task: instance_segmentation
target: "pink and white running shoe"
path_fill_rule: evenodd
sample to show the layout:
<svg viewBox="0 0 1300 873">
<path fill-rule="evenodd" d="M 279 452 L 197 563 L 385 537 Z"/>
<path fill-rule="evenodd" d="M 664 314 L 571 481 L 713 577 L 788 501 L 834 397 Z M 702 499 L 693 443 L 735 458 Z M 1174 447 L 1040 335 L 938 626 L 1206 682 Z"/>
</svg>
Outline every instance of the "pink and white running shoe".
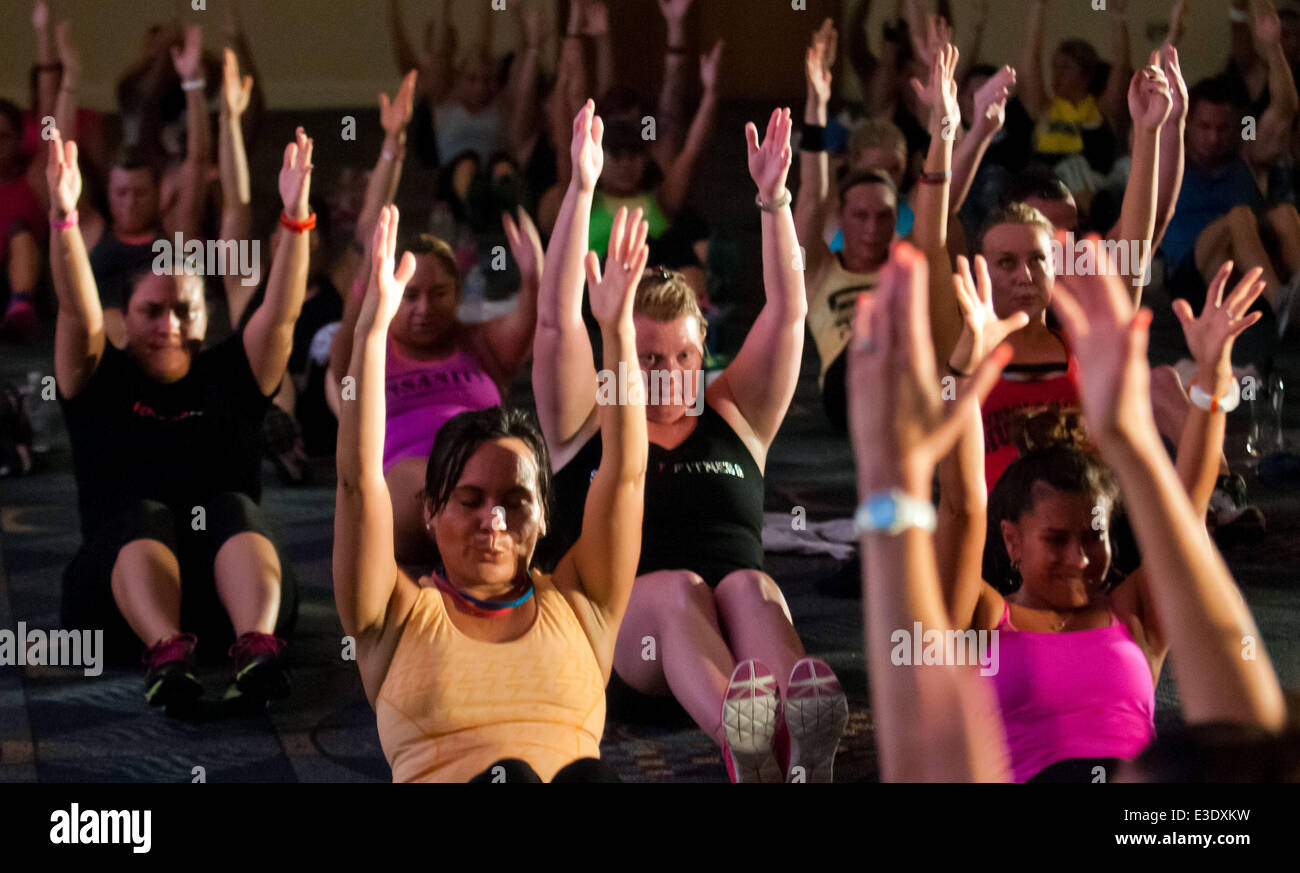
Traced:
<svg viewBox="0 0 1300 873">
<path fill-rule="evenodd" d="M 773 749 L 773 740 L 777 730 L 780 702 L 777 680 L 769 668 L 756 660 L 746 660 L 737 665 L 730 679 L 723 702 L 722 717 L 731 765 L 730 774 L 734 782 L 782 782 L 782 771 Z"/>
<path fill-rule="evenodd" d="M 790 738 L 790 759 L 786 782 L 832 782 L 834 759 L 848 719 L 847 699 L 837 678 L 829 665 L 817 658 L 806 657 L 795 663 L 789 679 L 784 707 L 784 715 Z"/>
</svg>

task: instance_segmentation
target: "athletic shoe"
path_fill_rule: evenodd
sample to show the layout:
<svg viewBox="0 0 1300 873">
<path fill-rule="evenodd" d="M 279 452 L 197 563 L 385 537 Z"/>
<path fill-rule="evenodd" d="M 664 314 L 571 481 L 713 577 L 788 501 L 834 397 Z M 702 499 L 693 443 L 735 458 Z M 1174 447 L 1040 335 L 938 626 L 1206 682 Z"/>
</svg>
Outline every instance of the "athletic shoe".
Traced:
<svg viewBox="0 0 1300 873">
<path fill-rule="evenodd" d="M 786 782 L 832 782 L 833 762 L 848 720 L 847 699 L 837 678 L 829 665 L 817 658 L 806 657 L 795 663 L 790 676 L 784 703 L 784 717 L 790 736 L 790 754 Z"/>
<path fill-rule="evenodd" d="M 287 697 L 289 693 L 288 678 L 283 668 L 281 655 L 287 643 L 275 635 L 256 632 L 249 632 L 240 636 L 228 651 L 232 661 L 233 681 L 224 698 L 244 697 L 251 701 L 264 701 Z"/>
<path fill-rule="evenodd" d="M 1238 474 L 1219 476 L 1210 501 L 1207 522 L 1216 542 L 1223 546 L 1252 541 L 1259 538 L 1265 530 L 1265 519 L 1263 513 L 1249 502 L 1244 479 Z"/>
<path fill-rule="evenodd" d="M 29 343 L 35 340 L 39 333 L 39 323 L 35 310 L 29 301 L 23 300 L 16 300 L 11 302 L 0 324 L 0 339 L 18 343 Z"/>
<path fill-rule="evenodd" d="M 747 660 L 737 665 L 730 679 L 723 702 L 722 717 L 727 746 L 723 755 L 733 782 L 782 782 L 782 771 L 774 753 L 773 743 L 777 730 L 780 702 L 776 676 L 759 661 Z"/>
<path fill-rule="evenodd" d="M 148 665 L 145 680 L 145 697 L 149 704 L 155 706 L 189 703 L 201 696 L 203 690 L 193 672 L 194 662 L 194 650 L 198 639 L 192 634 L 182 633 L 160 642 L 148 649 L 142 658 L 142 662 Z"/>
</svg>

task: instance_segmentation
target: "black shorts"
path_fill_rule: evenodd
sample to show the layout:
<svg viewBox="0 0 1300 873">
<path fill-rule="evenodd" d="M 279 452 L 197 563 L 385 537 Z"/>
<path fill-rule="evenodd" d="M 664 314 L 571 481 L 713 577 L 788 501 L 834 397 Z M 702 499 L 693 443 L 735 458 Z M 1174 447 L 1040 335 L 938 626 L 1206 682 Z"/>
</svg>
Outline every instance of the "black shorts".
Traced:
<svg viewBox="0 0 1300 873">
<path fill-rule="evenodd" d="M 847 433 L 847 401 L 846 388 L 848 351 L 846 347 L 834 360 L 827 369 L 823 382 L 822 393 L 823 406 L 828 419 L 838 433 Z"/>
<path fill-rule="evenodd" d="M 1260 311 L 1264 314 L 1260 321 L 1237 337 L 1232 352 L 1232 363 L 1238 367 L 1253 364 L 1262 372 L 1269 372 L 1277 341 L 1277 318 L 1270 304 L 1261 296 L 1255 302 L 1248 311 Z M 1198 317 L 1202 310 L 1208 293 L 1208 286 L 1196 265 L 1194 256 L 1190 254 L 1170 276 L 1167 282 L 1167 292 L 1170 298 L 1181 298 L 1186 300 Z M 1225 297 L 1245 275 L 1235 269 L 1225 289 Z"/>
<path fill-rule="evenodd" d="M 217 552 L 230 537 L 247 531 L 264 535 L 273 543 L 281 563 L 281 597 L 276 632 L 283 636 L 291 631 L 297 615 L 298 590 L 289 561 L 260 508 L 246 494 L 228 491 L 203 502 L 205 530 L 193 530 L 192 507 L 174 508 L 155 500 L 134 500 L 85 541 L 64 572 L 61 623 L 66 628 L 103 629 L 108 660 L 118 663 L 137 663 L 145 647 L 121 615 L 111 589 L 111 572 L 122 547 L 136 539 L 158 540 L 176 555 L 181 573 L 181 629 L 199 636 L 199 653 L 206 658 L 223 658 L 234 638 L 234 629 L 217 594 L 213 566 Z"/>
</svg>

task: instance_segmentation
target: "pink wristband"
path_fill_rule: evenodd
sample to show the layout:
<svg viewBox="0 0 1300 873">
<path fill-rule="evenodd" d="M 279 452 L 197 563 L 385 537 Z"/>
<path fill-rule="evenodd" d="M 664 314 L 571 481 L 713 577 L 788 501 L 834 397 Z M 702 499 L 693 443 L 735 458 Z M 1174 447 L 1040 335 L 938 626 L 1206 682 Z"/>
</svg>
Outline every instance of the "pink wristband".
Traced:
<svg viewBox="0 0 1300 873">
<path fill-rule="evenodd" d="M 78 224 L 78 213 L 75 209 L 68 213 L 65 219 L 61 221 L 53 219 L 50 220 L 50 227 L 56 231 L 62 231 L 70 229 Z"/>
</svg>

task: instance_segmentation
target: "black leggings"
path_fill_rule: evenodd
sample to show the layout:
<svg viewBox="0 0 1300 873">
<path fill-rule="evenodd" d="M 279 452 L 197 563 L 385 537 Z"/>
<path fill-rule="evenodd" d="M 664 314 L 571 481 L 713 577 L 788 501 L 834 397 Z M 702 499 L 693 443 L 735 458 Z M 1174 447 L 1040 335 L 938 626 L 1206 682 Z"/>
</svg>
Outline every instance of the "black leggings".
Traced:
<svg viewBox="0 0 1300 873">
<path fill-rule="evenodd" d="M 289 634 L 297 617 L 297 585 L 286 556 L 258 506 L 248 496 L 237 492 L 226 492 L 202 501 L 204 529 L 194 530 L 199 518 L 192 507 L 171 507 L 157 500 L 137 499 L 124 504 L 112 519 L 86 540 L 63 574 L 62 627 L 104 630 L 107 658 L 116 663 L 138 663 L 144 647 L 119 611 L 111 589 L 111 571 L 123 547 L 134 540 L 149 539 L 163 543 L 177 558 L 182 580 L 181 629 L 199 636 L 199 653 L 206 656 L 223 656 L 234 639 L 234 630 L 216 591 L 214 568 L 216 553 L 229 538 L 248 531 L 266 536 L 275 547 L 281 566 L 281 598 L 276 630 L 279 635 Z"/>
<path fill-rule="evenodd" d="M 823 406 L 826 416 L 837 433 L 847 433 L 847 397 L 846 390 L 848 349 L 838 355 L 828 368 L 824 377 L 822 391 Z"/>
<path fill-rule="evenodd" d="M 622 781 L 608 765 L 596 758 L 580 758 L 560 769 L 552 779 L 552 783 L 614 783 Z M 499 760 L 478 775 L 469 780 L 470 783 L 543 783 L 542 779 L 528 763 L 519 759 L 507 758 Z"/>
</svg>

